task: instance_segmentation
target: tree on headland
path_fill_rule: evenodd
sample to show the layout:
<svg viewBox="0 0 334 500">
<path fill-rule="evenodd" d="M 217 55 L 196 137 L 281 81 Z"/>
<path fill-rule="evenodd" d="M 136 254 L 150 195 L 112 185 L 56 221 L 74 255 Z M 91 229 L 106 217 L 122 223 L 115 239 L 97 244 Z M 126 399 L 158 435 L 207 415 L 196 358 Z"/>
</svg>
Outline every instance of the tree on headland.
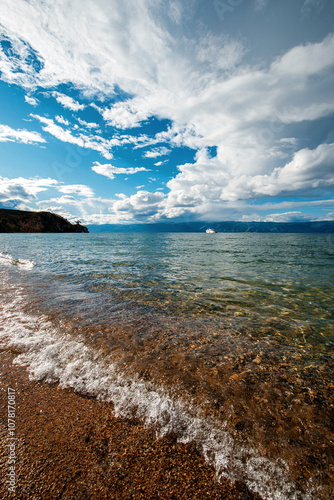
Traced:
<svg viewBox="0 0 334 500">
<path fill-rule="evenodd" d="M 8 222 L 7 218 L 4 217 L 0 219 L 0 230 L 3 232 L 7 232 L 8 228 Z"/>
</svg>

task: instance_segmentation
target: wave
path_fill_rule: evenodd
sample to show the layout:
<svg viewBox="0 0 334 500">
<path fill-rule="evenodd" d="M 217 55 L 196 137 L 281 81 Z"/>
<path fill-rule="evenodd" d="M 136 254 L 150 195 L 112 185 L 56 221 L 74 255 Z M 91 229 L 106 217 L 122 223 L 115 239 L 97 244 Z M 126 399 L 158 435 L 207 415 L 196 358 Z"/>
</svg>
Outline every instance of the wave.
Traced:
<svg viewBox="0 0 334 500">
<path fill-rule="evenodd" d="M 27 259 L 17 259 L 13 258 L 13 256 L 8 253 L 4 253 L 0 252 L 0 264 L 3 264 L 9 266 L 16 266 L 22 269 L 29 270 L 30 270 L 35 266 L 35 262 L 32 261 Z"/>
<path fill-rule="evenodd" d="M 218 477 L 245 481 L 250 490 L 267 500 L 311 500 L 315 492 L 309 484 L 308 493 L 301 493 L 289 478 L 288 465 L 282 461 L 273 461 L 261 456 L 254 448 L 242 446 L 234 440 L 223 423 L 208 417 L 197 407 L 171 395 L 167 388 L 140 379 L 135 373 L 126 372 L 125 366 L 121 360 L 115 361 L 111 355 L 107 356 L 98 350 L 86 345 L 83 339 L 79 335 L 74 339 L 66 329 L 57 328 L 43 315 L 37 317 L 22 312 L 22 306 L 25 302 L 23 289 L 8 283 L 6 285 L 10 298 L 10 302 L 2 304 L 2 317 L 0 321 L 0 347 L 18 352 L 14 362 L 19 365 L 26 367 L 32 380 L 57 383 L 64 388 L 71 388 L 82 394 L 90 395 L 113 404 L 116 416 L 125 417 L 138 417 L 144 421 L 146 425 L 154 426 L 158 436 L 173 432 L 181 443 L 195 442 L 209 464 L 214 466 Z"/>
</svg>

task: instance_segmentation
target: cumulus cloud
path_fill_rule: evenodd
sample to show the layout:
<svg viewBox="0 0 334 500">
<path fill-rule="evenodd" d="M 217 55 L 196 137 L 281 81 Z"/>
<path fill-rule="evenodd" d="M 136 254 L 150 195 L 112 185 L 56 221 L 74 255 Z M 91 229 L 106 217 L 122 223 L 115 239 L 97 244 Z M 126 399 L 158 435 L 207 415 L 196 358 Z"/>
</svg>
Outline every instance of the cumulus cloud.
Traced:
<svg viewBox="0 0 334 500">
<path fill-rule="evenodd" d="M 139 220 L 143 217 L 149 220 L 155 220 L 161 206 L 162 208 L 164 201 L 164 194 L 159 192 L 152 193 L 144 190 L 140 190 L 135 194 L 129 197 L 121 194 L 121 199 L 117 201 L 113 204 L 113 210 L 116 214 L 121 213 L 125 219 L 131 220 L 132 218 Z"/>
<path fill-rule="evenodd" d="M 38 101 L 34 98 L 26 95 L 24 96 L 25 98 L 25 102 L 33 106 L 37 106 L 38 105 Z"/>
<path fill-rule="evenodd" d="M 158 147 L 160 148 L 155 148 L 148 151 L 144 153 L 144 157 L 149 158 L 156 158 L 162 156 L 166 156 L 164 155 L 170 154 L 171 150 L 165 147 Z"/>
<path fill-rule="evenodd" d="M 59 181 L 49 178 L 45 179 L 33 178 L 22 178 L 22 177 L 10 179 L 5 177 L 0 177 L 0 202 L 6 206 L 15 206 L 22 202 L 29 202 L 37 199 L 37 194 L 57 185 Z"/>
<path fill-rule="evenodd" d="M 115 174 L 123 174 L 130 175 L 134 174 L 138 172 L 146 171 L 150 171 L 144 167 L 130 167 L 124 168 L 120 167 L 116 167 L 110 164 L 105 164 L 103 165 L 98 162 L 94 162 L 94 167 L 93 165 L 92 170 L 98 174 L 108 177 L 109 179 L 113 179 L 115 178 Z"/>
<path fill-rule="evenodd" d="M 0 142 L 15 142 L 27 144 L 46 143 L 45 139 L 37 132 L 33 131 L 33 132 L 23 129 L 15 130 L 8 126 L 0 124 Z"/>
<path fill-rule="evenodd" d="M 311 187 L 316 188 L 323 185 L 329 185 L 334 184 L 334 171 L 333 167 L 334 151 L 334 143 L 330 144 L 322 144 L 313 150 L 306 148 L 301 150 L 294 154 L 293 160 L 280 169 L 274 169 L 273 177 L 277 179 L 278 189 L 283 190 L 293 190 L 303 189 Z"/>
<path fill-rule="evenodd" d="M 302 192 L 312 189 L 320 189 L 334 184 L 333 160 L 334 156 L 334 144 L 321 144 L 315 150 L 303 149 L 295 153 L 291 161 L 280 167 L 274 168 L 270 174 L 245 175 L 241 171 L 237 177 L 234 170 L 230 171 L 224 161 L 224 155 L 220 154 L 211 159 L 206 150 L 201 150 L 196 156 L 195 164 L 188 163 L 179 167 L 180 173 L 173 179 L 168 182 L 167 186 L 170 191 L 167 198 L 165 213 L 174 212 L 174 208 L 178 208 L 180 213 L 195 206 L 199 213 L 207 211 L 208 215 L 212 209 L 212 205 L 220 206 L 223 212 L 225 202 L 230 202 L 268 196 L 274 196 L 287 192 Z"/>
<path fill-rule="evenodd" d="M 303 213 L 299 211 L 293 211 L 295 212 L 291 212 L 272 214 L 270 215 L 265 218 L 264 221 L 269 222 L 279 222 L 283 223 L 292 222 L 304 222 L 308 221 L 313 218 L 308 214 Z"/>
<path fill-rule="evenodd" d="M 69 121 L 62 116 L 57 115 L 55 118 L 57 122 L 62 124 L 68 126 L 70 125 Z"/>
<path fill-rule="evenodd" d="M 196 148 L 219 144 L 232 134 L 240 133 L 246 125 L 249 139 L 256 135 L 254 130 L 260 120 L 264 121 L 263 126 L 268 127 L 274 116 L 285 124 L 325 116 L 334 110 L 332 94 L 333 80 L 332 72 L 334 36 L 329 37 L 322 42 L 296 47 L 277 59 L 269 68 L 257 69 L 250 67 L 239 70 L 245 50 L 240 41 L 207 32 L 199 34 L 190 24 L 193 19 L 185 19 L 189 24 L 189 37 L 174 37 L 162 22 L 165 8 L 168 19 L 172 12 L 185 16 L 180 1 L 160 7 L 161 11 L 155 19 L 150 0 L 115 2 L 111 5 L 105 2 L 94 2 L 94 10 L 88 1 L 81 3 L 80 15 L 75 1 L 64 8 L 63 1 L 55 3 L 48 2 L 31 4 L 18 0 L 23 13 L 29 21 L 29 30 L 19 22 L 10 2 L 4 2 L 3 17 L 13 40 L 20 34 L 34 49 L 44 63 L 43 70 L 35 72 L 36 84 L 52 85 L 69 81 L 78 87 L 92 93 L 111 93 L 112 86 L 117 85 L 133 96 L 110 107 L 98 109 L 109 124 L 122 129 L 136 127 L 151 116 L 171 119 L 178 129 L 191 125 L 193 133 L 183 135 L 186 146 L 195 134 L 197 141 L 192 142 Z M 84 106 L 57 92 L 56 97 L 72 109 Z M 100 19 L 108 19 L 108 23 L 102 24 Z"/>
<path fill-rule="evenodd" d="M 89 186 L 76 184 L 78 185 L 70 185 L 58 186 L 58 190 L 59 192 L 68 194 L 69 193 L 75 193 L 81 196 L 89 198 L 94 196 L 94 192 Z"/>
<path fill-rule="evenodd" d="M 222 192 L 222 188 L 228 184 L 230 178 L 229 174 L 226 170 L 224 163 L 217 157 L 211 159 L 208 154 L 207 150 L 203 149 L 196 154 L 196 163 L 188 163 L 178 167 L 180 173 L 168 182 L 167 186 L 170 190 L 168 197 L 168 205 L 172 207 L 193 207 L 202 203 L 218 201 Z M 205 172 L 205 178 L 203 178 L 203 172 Z"/>
<path fill-rule="evenodd" d="M 300 100 L 300 81 L 304 78 L 316 74 L 321 66 L 323 71 L 333 59 L 333 37 L 324 42 L 297 47 L 277 61 L 271 69 L 255 70 L 249 67 L 241 72 L 237 70 L 245 53 L 245 49 L 240 41 L 208 32 L 197 32 L 190 14 L 178 1 L 159 6 L 159 10 L 153 9 L 151 0 L 103 2 L 79 2 L 68 3 L 63 0 L 55 3 L 50 1 L 29 3 L 19 0 L 15 6 L 7 0 L 2 7 L 2 19 L 7 28 L 6 34 L 13 43 L 22 38 L 27 41 L 24 47 L 30 47 L 44 66 L 33 73 L 33 69 L 18 74 L 13 70 L 8 78 L 12 81 L 19 77 L 21 85 L 25 74 L 30 84 L 33 75 L 36 84 L 47 86 L 70 82 L 75 86 L 88 92 L 102 92 L 111 94 L 115 84 L 134 97 L 102 110 L 103 117 L 112 125 L 123 129 L 137 126 L 144 120 L 153 115 L 172 119 L 181 126 L 191 122 L 198 128 L 211 116 L 228 119 L 230 110 L 242 112 L 249 109 L 248 119 L 260 108 L 259 116 L 267 119 L 297 98 L 296 112 L 301 111 L 309 102 L 308 95 L 314 95 L 314 84 L 321 85 L 322 79 L 308 81 Z M 187 22 L 189 37 L 172 34 L 167 22 L 163 24 L 164 14 L 166 20 L 171 17 Z M 327 89 L 326 96 L 318 95 L 313 114 L 328 113 L 327 103 L 332 81 L 327 79 L 322 85 Z M 83 105 L 62 93 L 52 93 L 61 104 L 73 110 L 83 109 Z M 19 8 L 27 22 L 22 24 L 16 14 Z M 21 61 L 25 51 L 17 49 Z M 8 64 L 15 64 L 14 60 L 7 55 Z M 221 103 L 221 110 L 217 110 L 216 102 Z M 214 118 L 211 133 L 216 128 Z"/>
<path fill-rule="evenodd" d="M 166 184 L 170 191 L 166 200 L 157 209 L 165 217 L 183 213 L 214 214 L 226 208 L 226 204 L 263 196 L 275 196 L 280 193 L 302 193 L 306 188 L 318 193 L 321 188 L 333 184 L 330 169 L 331 144 L 300 146 L 297 128 L 330 116 L 334 111 L 334 34 L 314 43 L 300 44 L 273 58 L 271 63 L 245 64 L 246 44 L 235 37 L 210 32 L 195 18 L 196 9 L 189 8 L 191 1 L 153 2 L 149 0 L 81 1 L 51 0 L 28 2 L 3 0 L 1 18 L 3 27 L 1 33 L 10 45 L 10 50 L 1 49 L 0 71 L 4 80 L 31 89 L 38 86 L 51 89 L 61 84 L 70 84 L 81 92 L 82 103 L 98 95 L 100 104 L 95 107 L 108 124 L 121 130 L 139 127 L 152 117 L 171 121 L 169 129 L 156 135 L 149 145 L 168 144 L 172 147 L 187 146 L 197 152 L 194 162 L 178 166 L 179 173 Z M 43 123 L 43 129 L 60 140 L 98 151 L 108 160 L 112 158 L 111 147 L 127 144 L 138 146 L 148 145 L 149 140 L 124 135 L 107 140 L 95 135 L 74 134 L 55 124 L 51 119 L 34 116 Z M 85 105 L 64 94 L 51 93 L 61 105 L 73 111 L 82 110 Z M 304 8 L 326 3 L 319 0 L 305 0 Z M 268 1 L 256 0 L 257 9 L 263 9 Z M 218 154 L 212 159 L 207 150 L 215 146 Z M 101 175 L 116 175 L 111 165 Z M 153 149 L 145 155 L 154 159 Z M 116 97 L 116 89 L 121 89 L 120 97 Z M 90 129 L 88 123 L 78 122 Z"/>
<path fill-rule="evenodd" d="M 107 199 L 99 197 L 83 198 L 78 198 L 74 196 L 66 195 L 58 197 L 54 197 L 50 199 L 38 201 L 36 204 L 42 210 L 49 210 L 63 215 L 70 220 L 79 218 L 86 224 L 116 223 L 129 222 L 133 216 L 133 210 L 131 207 L 129 212 L 120 210 L 114 210 L 114 204 L 120 201 L 111 198 Z M 126 195 L 120 195 L 120 197 L 125 196 Z"/>
<path fill-rule="evenodd" d="M 66 185 L 61 183 L 57 180 L 50 178 L 28 178 L 20 177 L 11 179 L 6 177 L 0 177 L 0 204 L 8 208 L 19 208 L 25 210 L 41 209 L 50 210 L 65 216 L 71 213 L 68 209 L 69 205 L 77 205 L 80 203 L 85 203 L 89 204 L 94 195 L 94 191 L 88 186 L 79 184 L 71 185 Z M 65 194 L 58 198 L 53 198 L 46 200 L 38 201 L 38 194 L 50 190 L 51 188 Z M 75 194 L 80 197 L 79 201 L 71 194 Z"/>
<path fill-rule="evenodd" d="M 110 125 L 117 128 L 124 129 L 137 127 L 151 115 L 152 115 L 144 101 L 140 100 L 133 99 L 133 100 L 118 102 L 112 107 L 108 109 L 102 109 L 102 115 L 105 121 Z"/>
<path fill-rule="evenodd" d="M 52 198 L 48 200 L 42 200 L 37 202 L 36 204 L 39 210 L 52 212 L 62 216 L 71 221 L 71 220 L 78 219 L 82 213 L 82 203 L 78 200 L 72 196 L 66 195 L 56 198 Z"/>
<path fill-rule="evenodd" d="M 334 172 L 333 168 L 334 148 L 334 144 L 321 144 L 314 151 L 306 148 L 295 153 L 291 162 L 287 163 L 285 166 L 274 169 L 271 174 L 259 175 L 252 178 L 244 176 L 234 183 L 234 188 L 239 189 L 249 196 L 253 193 L 256 195 L 268 195 L 273 196 L 283 192 L 305 190 L 310 188 L 314 189 L 334 185 Z M 224 191 L 227 192 L 228 186 Z"/>
</svg>

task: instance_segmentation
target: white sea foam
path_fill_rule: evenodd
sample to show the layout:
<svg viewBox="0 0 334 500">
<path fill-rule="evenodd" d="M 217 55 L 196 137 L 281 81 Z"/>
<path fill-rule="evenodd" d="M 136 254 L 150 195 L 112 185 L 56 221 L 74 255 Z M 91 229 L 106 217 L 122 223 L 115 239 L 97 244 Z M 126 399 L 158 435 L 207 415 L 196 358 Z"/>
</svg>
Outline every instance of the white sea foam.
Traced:
<svg viewBox="0 0 334 500">
<path fill-rule="evenodd" d="M 226 477 L 232 479 L 244 479 L 251 491 L 259 493 L 264 500 L 310 500 L 315 498 L 314 493 L 302 494 L 288 478 L 288 468 L 285 463 L 274 462 L 260 456 L 255 449 L 239 446 L 227 431 L 223 424 L 209 419 L 203 415 L 199 409 L 171 396 L 165 389 L 143 381 L 137 376 L 127 375 L 121 362 L 117 363 L 85 344 L 82 338 L 73 339 L 68 333 L 58 330 L 43 316 L 38 317 L 30 316 L 21 312 L 21 306 L 24 301 L 23 290 L 7 283 L 7 292 L 12 294 L 11 301 L 2 305 L 2 316 L 0 320 L 0 348 L 13 349 L 20 352 L 14 362 L 26 367 L 32 379 L 59 383 L 61 387 L 69 387 L 81 393 L 88 394 L 113 403 L 116 415 L 126 417 L 135 414 L 149 425 L 154 425 L 159 436 L 173 431 L 177 436 L 180 443 L 195 442 L 204 455 L 207 461 L 215 467 L 218 477 Z"/>
<path fill-rule="evenodd" d="M 34 262 L 27 259 L 17 259 L 13 258 L 13 256 L 8 253 L 4 253 L 0 252 L 0 264 L 8 266 L 18 266 L 18 267 L 26 270 L 30 270 L 35 266 Z"/>
</svg>

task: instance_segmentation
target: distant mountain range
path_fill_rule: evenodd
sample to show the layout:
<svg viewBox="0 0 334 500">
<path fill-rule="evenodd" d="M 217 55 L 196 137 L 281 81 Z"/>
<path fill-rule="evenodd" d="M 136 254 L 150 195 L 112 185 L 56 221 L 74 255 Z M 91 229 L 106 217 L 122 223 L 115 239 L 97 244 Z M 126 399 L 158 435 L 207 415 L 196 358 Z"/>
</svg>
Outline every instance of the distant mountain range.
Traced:
<svg viewBox="0 0 334 500">
<path fill-rule="evenodd" d="M 334 233 L 334 221 L 296 222 L 283 223 L 269 222 L 241 222 L 233 221 L 211 222 L 190 222 L 174 223 L 174 222 L 143 224 L 113 224 L 91 225 L 83 226 L 79 223 L 73 224 L 61 216 L 48 212 L 40 212 L 24 211 L 8 209 L 0 209 L 0 233 L 25 232 L 46 232 L 51 233 L 70 232 L 81 233 L 94 232 L 119 232 L 178 233 L 203 233 L 209 228 L 215 229 L 219 233 L 238 233 L 245 232 L 268 233 Z"/>
<path fill-rule="evenodd" d="M 68 221 L 64 218 L 58 215 L 48 212 L 41 212 L 25 211 L 6 209 L 0 209 L 0 233 L 15 233 L 19 232 L 30 233 L 88 233 L 87 227 L 83 226 L 79 223 L 73 224 Z"/>
<path fill-rule="evenodd" d="M 215 229 L 219 233 L 232 233 L 247 232 L 270 233 L 334 233 L 334 221 L 298 222 L 281 223 L 269 222 L 243 222 L 223 221 L 221 222 L 195 222 L 173 223 L 132 224 L 114 224 L 92 225 L 87 226 L 90 232 L 148 232 L 152 233 L 163 232 L 180 232 L 185 233 L 189 232 L 202 233 L 209 228 Z"/>
</svg>

